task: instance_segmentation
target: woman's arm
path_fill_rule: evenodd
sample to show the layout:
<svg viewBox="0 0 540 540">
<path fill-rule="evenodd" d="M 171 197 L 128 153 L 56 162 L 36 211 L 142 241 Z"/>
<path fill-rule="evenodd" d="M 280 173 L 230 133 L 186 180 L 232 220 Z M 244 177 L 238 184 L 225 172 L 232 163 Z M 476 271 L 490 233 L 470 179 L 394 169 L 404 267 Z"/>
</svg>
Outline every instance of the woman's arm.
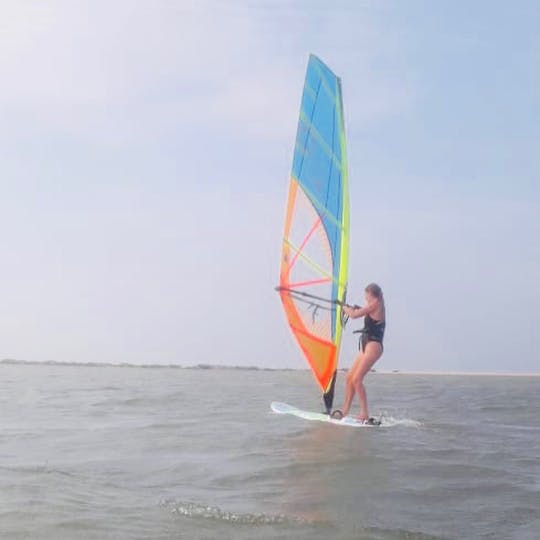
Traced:
<svg viewBox="0 0 540 540">
<path fill-rule="evenodd" d="M 364 307 L 354 307 L 346 305 L 342 308 L 344 313 L 353 319 L 359 318 L 372 313 L 377 309 L 378 305 L 378 299 L 370 304 Z"/>
</svg>

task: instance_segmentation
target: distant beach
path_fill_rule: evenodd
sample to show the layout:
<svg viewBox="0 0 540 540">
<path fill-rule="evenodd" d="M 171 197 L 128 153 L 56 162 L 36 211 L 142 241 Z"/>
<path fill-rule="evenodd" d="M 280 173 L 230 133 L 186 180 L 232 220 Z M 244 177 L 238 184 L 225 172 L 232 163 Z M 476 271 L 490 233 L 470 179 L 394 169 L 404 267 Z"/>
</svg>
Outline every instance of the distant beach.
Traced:
<svg viewBox="0 0 540 540">
<path fill-rule="evenodd" d="M 385 375 L 391 374 L 392 375 L 398 375 L 441 376 L 488 376 L 511 377 L 540 377 L 540 372 L 525 373 L 515 372 L 517 373 L 509 372 L 476 372 L 454 371 L 426 371 L 392 370 L 372 370 L 371 373 Z"/>
<path fill-rule="evenodd" d="M 293 371 L 298 372 L 309 371 L 309 368 L 277 368 L 253 366 L 233 365 L 225 365 L 201 363 L 191 365 L 173 364 L 138 364 L 126 362 L 112 363 L 90 362 L 83 363 L 73 362 L 60 362 L 51 360 L 47 361 L 33 361 L 13 359 L 1 359 L 0 364 L 23 365 L 34 365 L 92 367 L 117 367 L 161 369 L 170 368 L 174 369 L 203 370 L 230 370 L 253 371 L 271 371 L 284 372 Z M 406 370 L 381 370 L 373 369 L 369 373 L 383 375 L 403 375 L 426 376 L 484 376 L 507 377 L 540 377 L 540 372 L 476 372 L 454 371 L 428 371 Z M 348 372 L 348 368 L 338 368 L 338 372 L 344 373 Z"/>
</svg>

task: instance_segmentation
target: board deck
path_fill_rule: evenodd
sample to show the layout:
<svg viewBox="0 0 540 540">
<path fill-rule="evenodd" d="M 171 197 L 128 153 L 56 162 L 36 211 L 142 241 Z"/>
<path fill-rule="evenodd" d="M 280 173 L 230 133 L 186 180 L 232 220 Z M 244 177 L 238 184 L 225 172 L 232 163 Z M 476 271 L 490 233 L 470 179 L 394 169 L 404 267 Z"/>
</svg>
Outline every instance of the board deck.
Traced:
<svg viewBox="0 0 540 540">
<path fill-rule="evenodd" d="M 272 411 L 279 414 L 287 414 L 311 421 L 317 421 L 335 424 L 335 425 L 360 428 L 365 427 L 380 427 L 376 424 L 370 424 L 364 423 L 351 416 L 347 416 L 341 419 L 335 419 L 326 414 L 303 410 L 283 402 L 272 402 L 271 407 Z"/>
</svg>

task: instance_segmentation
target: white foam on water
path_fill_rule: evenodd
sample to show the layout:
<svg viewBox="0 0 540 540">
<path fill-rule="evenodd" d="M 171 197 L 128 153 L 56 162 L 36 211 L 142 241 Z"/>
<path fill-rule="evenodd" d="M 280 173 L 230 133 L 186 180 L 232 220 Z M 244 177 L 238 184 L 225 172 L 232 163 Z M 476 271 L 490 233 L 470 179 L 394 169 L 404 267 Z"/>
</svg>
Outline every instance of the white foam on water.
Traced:
<svg viewBox="0 0 540 540">
<path fill-rule="evenodd" d="M 184 517 L 204 519 L 237 524 L 250 525 L 266 525 L 285 524 L 289 525 L 293 524 L 302 525 L 308 523 L 306 520 L 296 516 L 289 516 L 284 514 L 246 513 L 242 513 L 225 510 L 217 506 L 208 505 L 194 502 L 186 502 L 171 500 L 164 500 L 161 505 L 167 508 L 173 513 Z"/>
<path fill-rule="evenodd" d="M 381 427 L 392 427 L 399 426 L 403 427 L 420 428 L 422 425 L 422 423 L 416 420 L 409 418 L 399 418 L 399 417 L 383 415 L 381 419 L 382 422 Z M 374 417 L 377 419 L 379 417 Z"/>
</svg>

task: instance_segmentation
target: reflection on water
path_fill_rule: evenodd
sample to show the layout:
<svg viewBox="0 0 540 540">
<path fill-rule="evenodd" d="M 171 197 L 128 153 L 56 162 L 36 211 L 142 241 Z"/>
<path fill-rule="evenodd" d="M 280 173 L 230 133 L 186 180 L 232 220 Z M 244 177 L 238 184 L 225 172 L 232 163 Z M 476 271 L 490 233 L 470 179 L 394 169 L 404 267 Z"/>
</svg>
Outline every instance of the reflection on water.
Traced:
<svg viewBox="0 0 540 540">
<path fill-rule="evenodd" d="M 344 427 L 311 422 L 306 424 L 305 428 L 288 437 L 284 442 L 290 455 L 290 462 L 283 474 L 287 495 L 283 503 L 283 508 L 312 522 L 352 524 L 366 526 L 370 523 L 369 514 L 372 508 L 367 499 L 374 488 L 380 491 L 385 486 L 388 472 L 383 460 L 377 455 L 377 446 L 381 433 L 377 433 L 373 430 L 357 430 Z"/>
</svg>

